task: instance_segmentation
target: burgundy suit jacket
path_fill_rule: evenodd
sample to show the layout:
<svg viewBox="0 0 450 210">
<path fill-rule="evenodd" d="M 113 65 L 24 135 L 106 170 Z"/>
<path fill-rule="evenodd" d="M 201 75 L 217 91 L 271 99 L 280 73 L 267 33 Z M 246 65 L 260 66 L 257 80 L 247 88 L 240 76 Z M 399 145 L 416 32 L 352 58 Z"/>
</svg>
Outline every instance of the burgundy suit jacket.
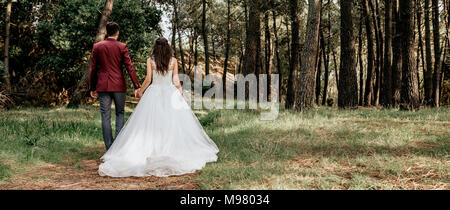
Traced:
<svg viewBox="0 0 450 210">
<path fill-rule="evenodd" d="M 112 38 L 108 38 L 103 41 L 99 42 L 94 45 L 91 57 L 90 76 L 90 90 L 100 92 L 126 92 L 126 84 L 123 72 L 120 67 L 124 64 L 133 83 L 135 89 L 141 88 L 131 61 L 127 45 Z"/>
</svg>

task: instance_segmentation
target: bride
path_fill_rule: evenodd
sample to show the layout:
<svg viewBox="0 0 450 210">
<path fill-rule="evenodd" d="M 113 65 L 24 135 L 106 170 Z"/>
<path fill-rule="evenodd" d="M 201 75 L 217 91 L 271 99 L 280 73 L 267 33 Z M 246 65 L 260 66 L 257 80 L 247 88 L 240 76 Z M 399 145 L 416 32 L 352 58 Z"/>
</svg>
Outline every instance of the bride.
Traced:
<svg viewBox="0 0 450 210">
<path fill-rule="evenodd" d="M 172 50 L 166 38 L 160 37 L 156 41 L 153 47 L 153 56 L 147 60 L 147 75 L 141 89 L 138 94 L 141 98 L 134 111 L 108 151 L 101 157 L 102 162 L 98 170 L 100 176 L 120 177 L 137 176 L 155 176 L 162 177 L 192 173 L 204 167 L 207 162 L 213 162 L 217 160 L 218 147 L 207 135 L 184 98 L 178 74 L 178 67 L 176 59 L 172 57 Z"/>
</svg>

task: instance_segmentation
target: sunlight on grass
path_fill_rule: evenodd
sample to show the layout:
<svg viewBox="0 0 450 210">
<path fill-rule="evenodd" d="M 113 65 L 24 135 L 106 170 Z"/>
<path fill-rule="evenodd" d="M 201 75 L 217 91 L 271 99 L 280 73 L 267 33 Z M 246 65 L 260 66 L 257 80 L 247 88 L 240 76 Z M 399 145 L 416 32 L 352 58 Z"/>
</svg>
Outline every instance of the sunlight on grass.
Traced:
<svg viewBox="0 0 450 210">
<path fill-rule="evenodd" d="M 450 112 L 450 108 L 430 109 L 426 108 L 416 112 L 404 112 L 396 110 L 339 110 L 332 108 L 320 108 L 301 114 L 286 110 L 281 111 L 278 118 L 272 121 L 260 121 L 260 110 L 194 110 L 205 130 L 216 143 L 220 149 L 218 162 L 209 163 L 193 179 L 201 189 L 450 189 Z M 97 159 L 103 154 L 100 113 L 97 106 L 84 106 L 78 109 L 68 109 L 64 107 L 44 108 L 21 108 L 0 112 L 0 182 L 8 182 L 28 169 L 48 164 L 70 164 L 75 170 L 84 170 L 79 161 Z M 126 118 L 130 116 L 134 106 L 126 107 Z"/>
</svg>

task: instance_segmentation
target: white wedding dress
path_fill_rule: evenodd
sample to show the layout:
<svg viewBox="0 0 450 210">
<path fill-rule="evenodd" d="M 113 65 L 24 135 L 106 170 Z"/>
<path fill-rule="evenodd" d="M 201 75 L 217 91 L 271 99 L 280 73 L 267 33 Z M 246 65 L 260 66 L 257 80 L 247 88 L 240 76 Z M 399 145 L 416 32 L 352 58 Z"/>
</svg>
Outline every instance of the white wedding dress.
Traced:
<svg viewBox="0 0 450 210">
<path fill-rule="evenodd" d="M 169 70 L 164 76 L 154 69 L 152 72 L 152 83 L 146 90 L 135 109 L 110 148 L 100 159 L 104 161 L 99 167 L 98 172 L 100 176 L 120 177 L 137 176 L 152 176 L 165 177 L 173 175 L 180 175 L 194 172 L 204 167 L 207 162 L 213 162 L 217 160 L 218 148 L 205 132 L 188 104 L 178 90 L 173 84 L 172 79 L 172 70 Z M 173 58 L 169 66 L 172 68 Z"/>
</svg>

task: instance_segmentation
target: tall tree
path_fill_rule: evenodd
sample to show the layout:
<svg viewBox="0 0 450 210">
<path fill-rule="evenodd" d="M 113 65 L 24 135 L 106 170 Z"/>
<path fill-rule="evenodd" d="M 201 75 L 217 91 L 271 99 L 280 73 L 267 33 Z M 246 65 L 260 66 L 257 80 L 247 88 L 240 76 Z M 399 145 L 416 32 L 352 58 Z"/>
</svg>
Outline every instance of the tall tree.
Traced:
<svg viewBox="0 0 450 210">
<path fill-rule="evenodd" d="M 279 93 L 279 100 L 281 103 L 281 88 L 283 85 L 283 76 L 281 66 L 281 62 L 279 48 L 279 42 L 277 26 L 276 21 L 276 15 L 275 10 L 272 10 L 273 21 L 273 25 L 275 40 L 274 39 L 275 45 L 275 55 L 277 63 L 277 73 L 279 74 L 280 84 L 279 83 L 280 88 L 278 89 Z"/>
<path fill-rule="evenodd" d="M 358 51 L 359 71 L 359 105 L 362 106 L 364 105 L 364 93 L 363 91 L 364 83 L 363 79 L 364 71 L 362 55 L 363 41 L 363 33 L 362 35 L 363 28 L 362 28 L 364 17 L 362 12 L 361 12 L 359 24 L 358 43 Z"/>
<path fill-rule="evenodd" d="M 184 52 L 182 44 L 182 40 L 180 27 L 180 23 L 178 11 L 178 4 L 176 0 L 172 0 L 174 10 L 175 20 L 176 29 L 178 33 L 178 38 L 179 44 L 178 42 L 179 48 L 181 61 L 182 63 L 181 68 L 182 66 L 182 72 L 185 73 L 186 73 L 185 66 Z"/>
<path fill-rule="evenodd" d="M 210 68 L 209 61 L 209 53 L 208 38 L 208 34 L 206 24 L 206 18 L 207 4 L 206 0 L 203 0 L 202 3 L 202 35 L 204 44 L 205 62 L 205 74 L 208 75 L 209 73 L 209 66 Z"/>
<path fill-rule="evenodd" d="M 422 19 L 423 7 L 420 5 L 421 1 L 417 1 L 416 9 L 417 7 L 416 13 L 417 21 L 418 41 L 418 46 L 417 61 L 421 61 L 419 60 L 419 56 L 421 59 L 423 71 L 422 70 L 424 81 L 423 79 L 424 84 L 423 86 L 425 91 L 423 92 L 427 92 L 426 86 L 425 83 L 429 81 L 425 80 L 426 74 L 427 72 L 425 59 L 424 48 L 422 32 Z M 417 62 L 417 68 L 419 71 L 419 62 Z M 430 98 L 430 94 L 427 95 L 429 95 L 428 98 Z"/>
<path fill-rule="evenodd" d="M 357 106 L 358 102 L 358 89 L 357 84 L 355 47 L 353 33 L 353 25 L 352 16 L 353 0 L 340 0 L 341 26 L 341 59 L 339 80 L 338 91 L 338 104 L 340 108 L 351 108 Z"/>
<path fill-rule="evenodd" d="M 367 39 L 367 49 L 368 53 L 367 58 L 367 73 L 365 89 L 364 100 L 364 105 L 368 106 L 373 105 L 374 97 L 374 79 L 375 67 L 374 63 L 375 59 L 374 48 L 373 34 L 374 28 L 373 22 L 371 20 L 369 10 L 369 0 L 363 0 L 363 6 L 362 10 L 365 23 Z"/>
<path fill-rule="evenodd" d="M 296 99 L 296 105 L 295 107 L 297 111 L 305 111 L 311 108 L 314 102 L 315 88 L 314 89 L 315 81 L 315 69 L 317 60 L 319 44 L 319 31 L 321 11 L 321 0 L 308 0 L 308 12 L 305 43 L 302 52 L 302 58 L 303 58 L 300 70 L 300 75 L 299 88 L 298 93 Z"/>
<path fill-rule="evenodd" d="M 270 11 L 266 11 L 264 16 L 265 40 L 265 74 L 267 74 L 268 80 L 268 85 L 267 96 L 269 97 L 271 93 L 270 94 L 271 88 L 270 89 L 271 81 L 271 77 L 273 62 L 273 52 L 272 54 L 273 44 L 271 38 L 271 36 L 269 24 L 269 17 Z"/>
<path fill-rule="evenodd" d="M 88 64 L 84 73 L 68 105 L 68 107 L 75 107 L 79 106 L 82 102 L 82 101 L 86 96 L 89 89 L 89 72 L 90 72 L 89 68 L 91 63 L 91 59 L 89 59 Z M 106 0 L 104 8 L 101 17 L 98 27 L 97 34 L 96 33 L 95 43 L 99 42 L 103 40 L 104 40 L 106 33 L 106 25 L 109 18 L 112 12 L 112 11 L 114 0 Z"/>
<path fill-rule="evenodd" d="M 417 77 L 415 62 L 414 51 L 414 40 L 415 42 L 414 33 L 414 1 L 400 1 L 401 26 L 402 38 L 402 79 L 401 102 L 401 109 L 408 110 L 414 110 L 419 108 L 419 99 Z"/>
<path fill-rule="evenodd" d="M 226 84 L 227 72 L 229 56 L 230 45 L 231 35 L 231 5 L 230 0 L 227 0 L 227 34 L 225 52 L 225 57 L 223 74 L 222 78 L 223 86 L 223 90 L 226 90 Z M 226 91 L 225 92 L 226 94 Z M 225 98 L 225 95 L 224 96 Z"/>
<path fill-rule="evenodd" d="M 385 46 L 384 53 L 385 53 L 384 58 L 384 68 L 383 95 L 384 99 L 383 100 L 383 105 L 386 107 L 391 107 L 392 103 L 392 10 L 393 4 L 392 0 L 385 0 L 385 43 L 384 41 Z"/>
<path fill-rule="evenodd" d="M 11 14 L 12 0 L 9 0 L 7 3 L 6 9 L 5 22 L 5 34 L 4 53 L 4 73 L 5 73 L 4 77 L 6 85 L 7 91 L 11 91 L 11 86 L 9 68 L 9 50 L 10 34 L 10 30 L 11 20 L 10 22 Z"/>
<path fill-rule="evenodd" d="M 375 6 L 373 5 L 372 0 L 367 0 L 369 1 L 369 5 L 371 9 L 373 18 L 375 35 L 376 47 L 376 52 L 375 67 L 376 77 L 375 81 L 374 90 L 373 105 L 378 106 L 381 100 L 380 97 L 381 89 L 381 85 L 383 69 L 383 38 L 380 17 L 379 7 L 378 0 L 375 0 Z"/>
<path fill-rule="evenodd" d="M 291 21 L 291 43 L 292 41 L 291 47 L 291 51 L 288 82 L 286 101 L 286 105 L 285 103 L 286 108 L 293 108 L 295 101 L 295 94 L 297 79 L 297 75 L 299 60 L 299 50 L 300 46 L 299 41 L 299 31 L 300 21 L 298 15 L 299 11 L 298 0 L 289 0 L 290 13 Z"/>
<path fill-rule="evenodd" d="M 177 57 L 176 42 L 176 33 L 177 29 L 176 25 L 176 19 L 174 15 L 172 22 L 172 35 L 171 46 L 173 50 L 174 56 L 175 57 Z"/>
<path fill-rule="evenodd" d="M 328 16 L 327 25 L 323 27 L 326 28 L 328 32 L 328 39 L 326 45 L 327 45 L 325 50 L 325 40 L 323 31 L 322 29 L 321 38 L 323 44 L 324 42 L 324 45 L 322 49 L 323 53 L 324 65 L 325 72 L 324 73 L 324 85 L 322 99 L 322 105 L 323 107 L 326 103 L 327 99 L 328 87 L 329 76 L 329 72 L 330 54 L 329 56 L 330 50 L 330 41 L 331 37 L 330 22 L 330 12 L 328 12 Z M 329 7 L 331 6 L 330 4 L 330 0 L 328 0 L 326 5 Z"/>
<path fill-rule="evenodd" d="M 440 103 L 440 80 L 440 63 L 441 65 L 440 58 L 441 54 L 440 49 L 440 34 L 439 29 L 440 31 L 439 24 L 439 0 L 432 0 L 433 32 L 434 54 L 435 61 L 434 64 L 433 86 L 432 98 L 433 102 L 433 106 L 438 107 L 439 107 Z"/>
<path fill-rule="evenodd" d="M 402 50 L 401 41 L 402 37 L 401 36 L 401 26 L 399 6 L 399 0 L 393 0 L 393 26 L 394 31 L 393 42 L 393 54 L 392 77 L 392 86 L 393 102 L 393 106 L 396 106 L 400 104 L 400 98 L 402 74 L 402 55 L 401 48 Z"/>
<path fill-rule="evenodd" d="M 259 52 L 261 41 L 261 28 L 260 5 L 260 1 L 256 0 L 249 0 L 248 4 L 249 8 L 248 27 L 246 41 L 246 46 L 245 51 L 246 53 L 244 73 L 246 75 L 252 73 L 256 74 L 259 72 L 260 62 L 260 50 Z"/>
<path fill-rule="evenodd" d="M 430 16 L 430 0 L 425 0 L 425 4 L 424 6 L 425 12 L 424 12 L 425 34 L 425 43 L 426 65 L 426 71 L 424 77 L 424 91 L 425 95 L 424 100 L 425 100 L 425 104 L 430 105 L 432 104 L 433 80 L 433 65 L 432 60 L 431 41 L 431 37 Z"/>
</svg>

